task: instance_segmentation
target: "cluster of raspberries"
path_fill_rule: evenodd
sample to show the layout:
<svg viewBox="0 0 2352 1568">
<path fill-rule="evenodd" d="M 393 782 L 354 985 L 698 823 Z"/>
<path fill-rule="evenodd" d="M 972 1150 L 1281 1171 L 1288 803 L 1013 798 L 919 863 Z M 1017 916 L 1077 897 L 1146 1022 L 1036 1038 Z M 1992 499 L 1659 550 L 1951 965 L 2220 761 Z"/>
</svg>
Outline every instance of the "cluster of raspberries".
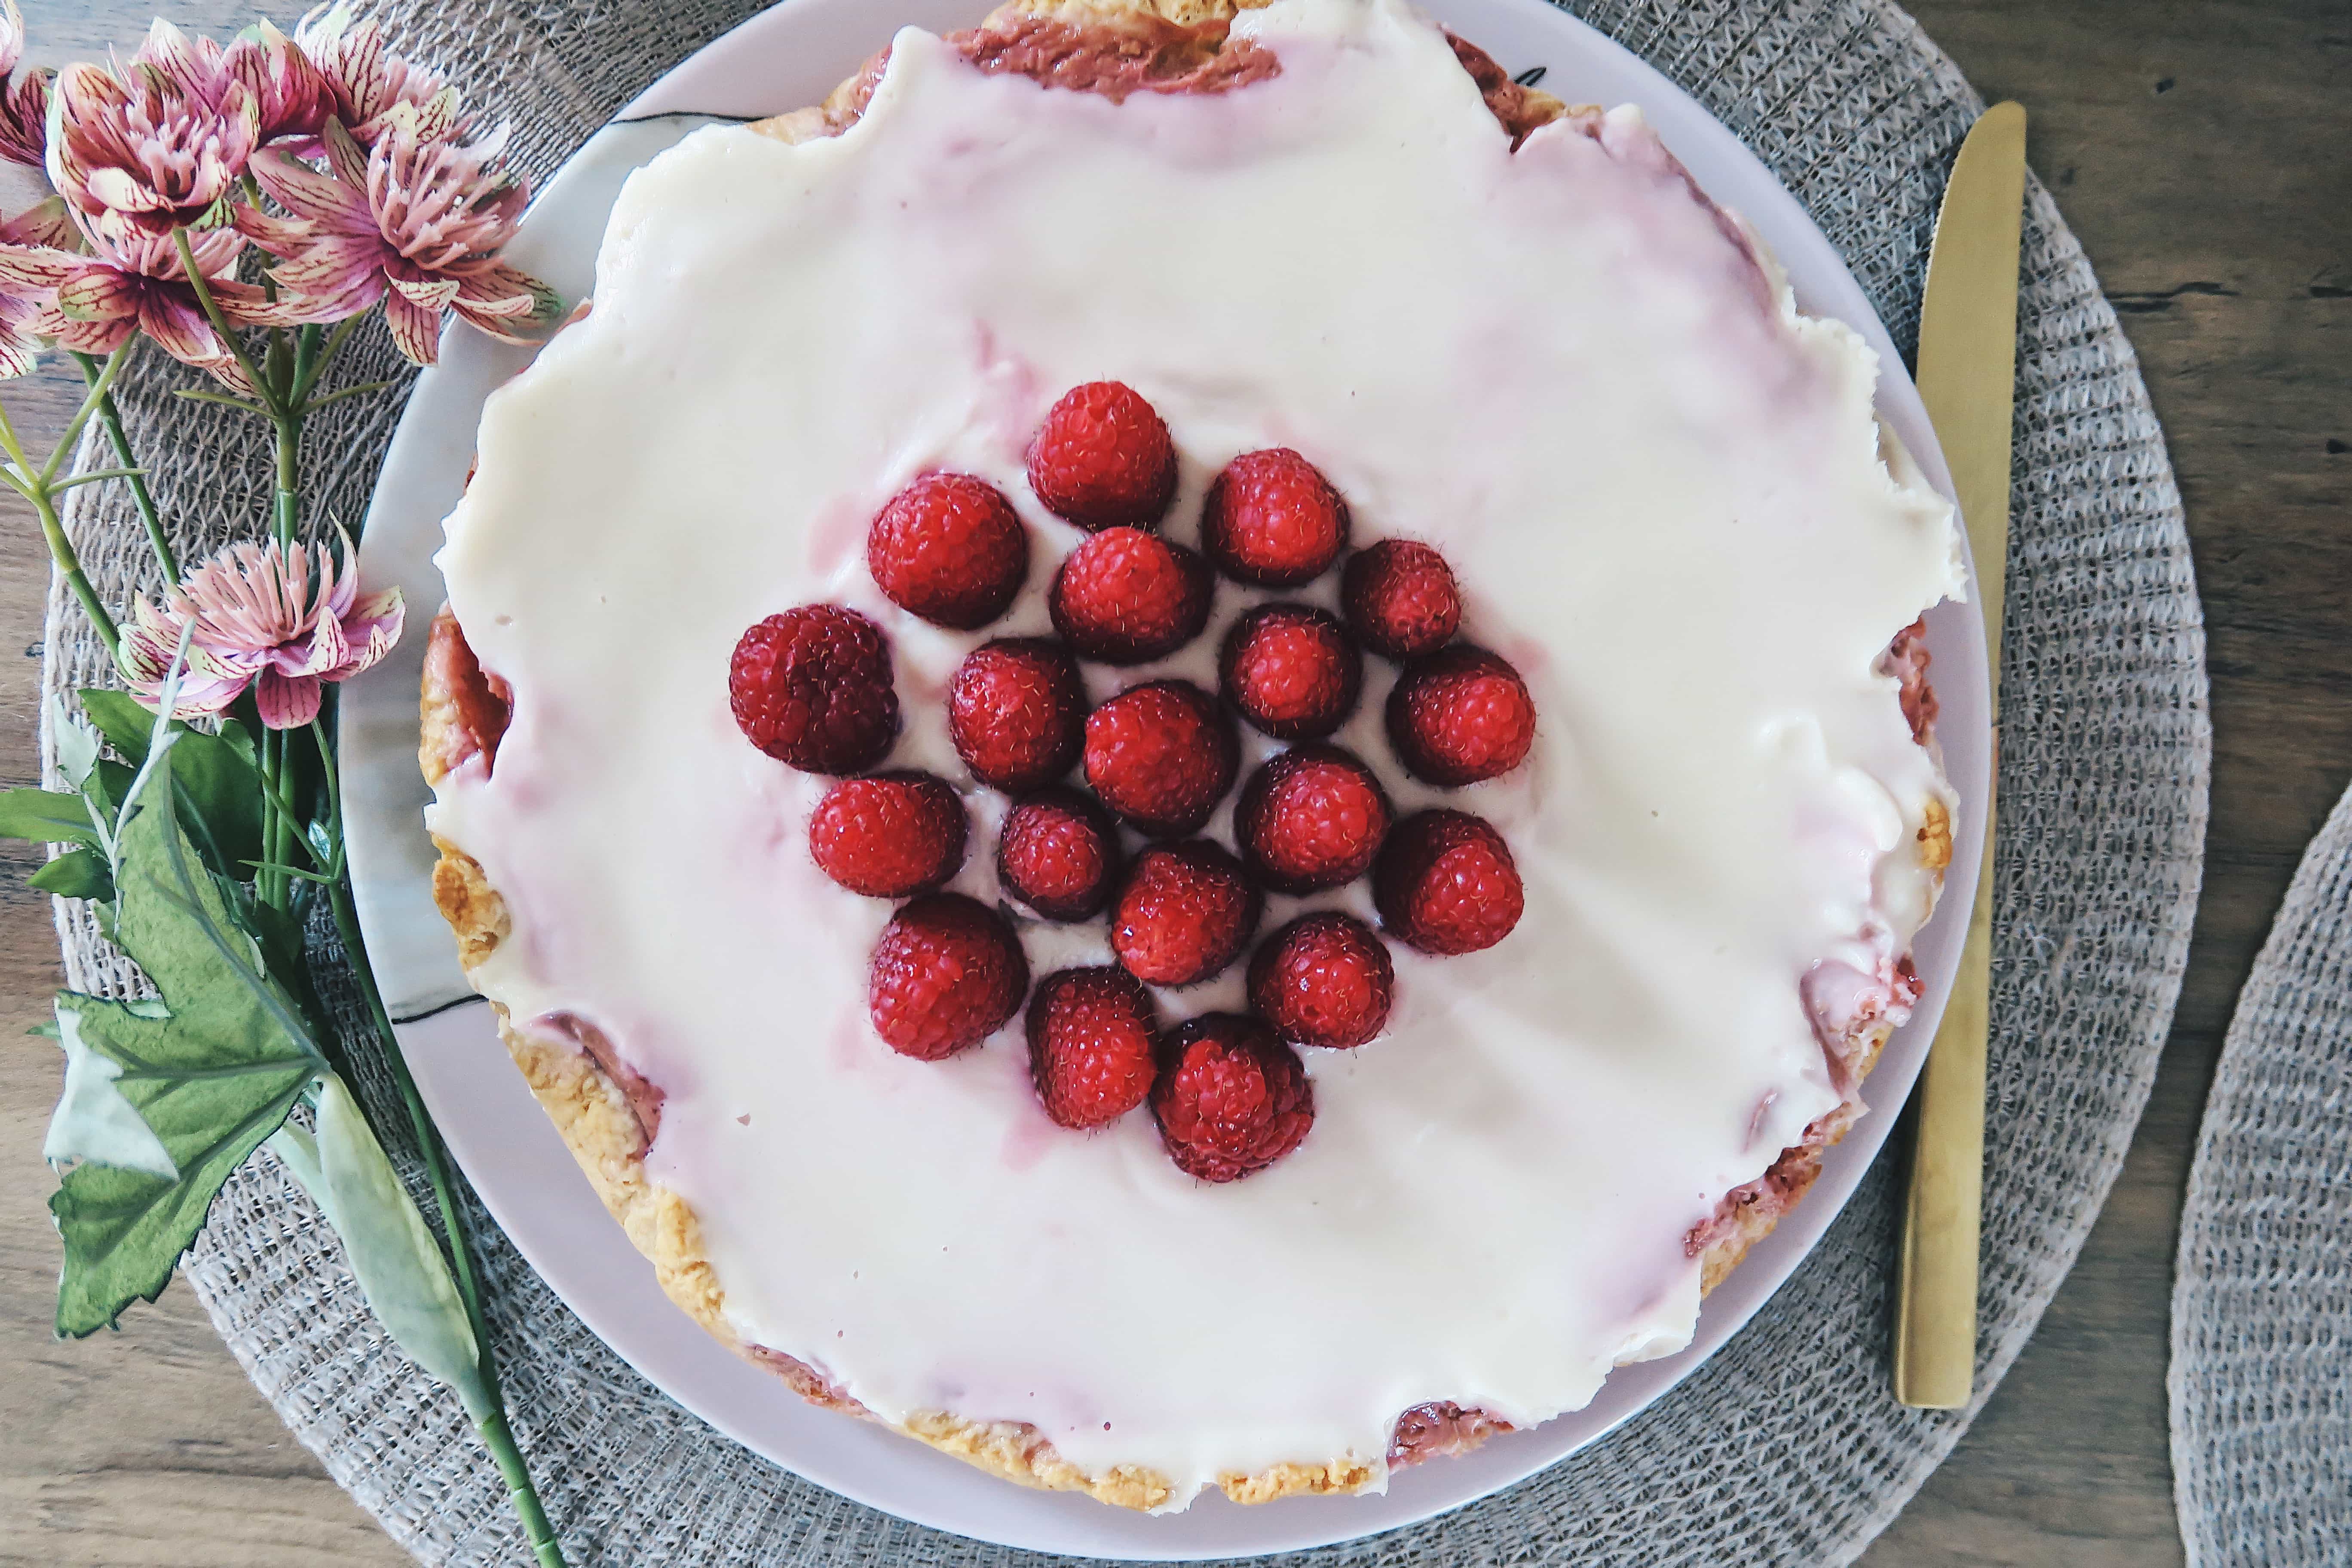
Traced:
<svg viewBox="0 0 2352 1568">
<path fill-rule="evenodd" d="M 1099 1127 L 1149 1100 L 1171 1157 L 1198 1179 L 1230 1182 L 1265 1167 L 1299 1143 L 1314 1119 L 1310 1085 L 1294 1046 L 1351 1049 L 1378 1035 L 1390 1013 L 1394 971 L 1381 935 L 1343 911 L 1305 913 L 1258 943 L 1246 972 L 1252 1014 L 1210 1014 L 1162 1031 L 1149 986 L 1191 986 L 1228 968 L 1257 932 L 1266 890 L 1298 896 L 1336 889 L 1369 873 L 1385 933 L 1429 954 L 1471 953 L 1499 942 L 1521 917 L 1523 886 L 1503 837 L 1474 814 L 1436 808 L 1400 820 L 1367 764 L 1329 741 L 1358 703 L 1364 647 L 1402 667 L 1384 711 L 1389 742 L 1409 774 L 1444 788 L 1493 778 L 1520 765 L 1532 743 L 1536 713 L 1525 681 L 1503 658 L 1454 640 L 1462 609 L 1452 570 L 1428 545 L 1391 539 L 1349 553 L 1340 580 L 1344 621 L 1306 603 L 1265 602 L 1240 616 L 1221 645 L 1218 697 L 1180 679 L 1150 679 L 1088 710 L 1077 660 L 1129 667 L 1164 658 L 1202 634 L 1218 575 L 1255 587 L 1297 588 L 1334 567 L 1349 542 L 1349 508 L 1315 466 L 1286 447 L 1236 457 L 1207 492 L 1198 553 L 1157 532 L 1177 484 L 1170 430 L 1146 399 L 1120 383 L 1075 388 L 1051 409 L 1029 452 L 1028 480 L 1044 506 L 1089 534 L 1059 567 L 1048 600 L 1055 637 L 998 638 L 972 650 L 947 694 L 950 739 L 974 778 L 1014 798 L 996 847 L 1001 884 L 1031 916 L 1058 922 L 1108 917 L 1117 965 L 1059 971 L 1032 988 L 1022 942 L 1005 912 L 942 888 L 964 862 L 969 826 L 963 800 L 948 782 L 924 772 L 879 771 L 901 725 L 887 639 L 869 618 L 835 604 L 806 605 L 758 623 L 737 644 L 729 675 L 733 716 L 753 745 L 795 769 L 839 776 L 809 825 L 813 858 L 845 889 L 903 903 L 876 946 L 868 983 L 874 1028 L 898 1052 L 936 1060 L 973 1046 L 1010 1021 L 1024 1000 L 1033 1079 L 1048 1116 L 1070 1129 Z M 937 471 L 914 480 L 875 516 L 866 544 L 870 574 L 891 601 L 934 626 L 976 631 L 1005 614 L 1029 572 L 1029 535 L 1004 495 L 975 477 Z M 1239 773 L 1236 716 L 1289 745 L 1244 784 L 1233 816 L 1237 855 L 1199 835 Z M 1119 823 L 1145 840 L 1129 853 Z M 1081 764 L 1087 791 L 1065 781 Z"/>
</svg>

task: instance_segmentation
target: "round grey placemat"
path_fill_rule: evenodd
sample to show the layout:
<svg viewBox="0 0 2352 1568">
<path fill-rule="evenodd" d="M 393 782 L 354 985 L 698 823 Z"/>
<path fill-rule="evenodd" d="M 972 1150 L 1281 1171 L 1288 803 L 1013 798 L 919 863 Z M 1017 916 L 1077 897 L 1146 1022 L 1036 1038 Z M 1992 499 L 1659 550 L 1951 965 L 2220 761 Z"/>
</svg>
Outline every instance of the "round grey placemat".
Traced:
<svg viewBox="0 0 2352 1568">
<path fill-rule="evenodd" d="M 2238 1002 L 2204 1115 L 2183 1215 L 2172 1309 L 2171 1439 L 2179 1515 L 2191 1568 L 2312 1568 L 2352 1563 L 2352 793 L 2346 794 L 2307 851 Z"/>
<path fill-rule="evenodd" d="M 2202 632 L 2178 493 L 2133 353 L 2047 193 L 2032 184 L 2026 219 L 1997 889 L 1999 904 L 1978 1399 L 2014 1359 L 2075 1256 L 2122 1161 L 2177 997 L 2198 888 L 2210 752 Z M 1948 1452 L 1974 1414 L 1908 1411 L 1887 1394 L 1885 1292 L 1893 1264 L 1893 1161 L 1882 1162 L 1806 1263 L 1741 1334 L 1681 1385 L 1606 1441 L 1480 1504 L 1375 1540 L 1301 1555 L 1314 1563 L 1823 1564 L 1851 1561 Z M 1572 7 L 1691 91 L 1772 165 L 1842 250 L 1898 343 L 1911 343 L 1934 208 L 1958 139 L 1982 105 L 1949 61 L 1886 0 L 1600 0 Z M 575 1564 L 1035 1564 L 1048 1560 L 927 1531 L 825 1493 L 748 1454 L 670 1403 L 584 1330 L 475 1209 L 516 1425 Z M 382 1341 L 329 1234 L 266 1156 L 232 1179 L 186 1271 L 229 1346 L 294 1432 L 397 1539 L 431 1564 L 522 1563 L 520 1532 L 457 1409 Z M 616 0 L 592 7 L 496 0 L 478 9 L 394 0 L 383 12 L 396 39 L 517 122 L 523 163 L 542 174 L 647 81 L 753 8 L 730 0 Z M 128 379 L 125 411 L 143 451 L 173 450 L 158 488 L 192 540 L 266 516 L 267 478 L 256 446 L 231 447 L 212 412 L 168 399 L 177 371 L 146 363 Z M 341 518 L 360 517 L 399 396 L 340 405 L 313 441 L 310 493 Z M 119 600 L 144 572 L 136 524 L 109 486 L 75 491 L 70 524 L 104 593 Z M 100 677 L 103 663 L 61 591 L 52 596 L 47 679 L 52 691 Z M 129 980 L 77 907 L 60 906 L 59 928 L 73 983 L 110 989 Z M 364 1095 L 383 1105 L 363 1030 L 352 1030 Z M 379 333 L 351 374 L 396 372 Z"/>
</svg>

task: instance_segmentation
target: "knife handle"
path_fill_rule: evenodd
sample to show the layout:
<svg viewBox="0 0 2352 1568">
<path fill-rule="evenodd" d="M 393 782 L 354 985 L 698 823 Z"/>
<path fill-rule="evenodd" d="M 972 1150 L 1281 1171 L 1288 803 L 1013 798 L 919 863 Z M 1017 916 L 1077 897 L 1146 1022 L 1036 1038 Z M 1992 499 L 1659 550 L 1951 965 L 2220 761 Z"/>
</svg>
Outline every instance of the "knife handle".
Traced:
<svg viewBox="0 0 2352 1568">
<path fill-rule="evenodd" d="M 1988 831 L 1969 925 L 1952 990 L 1915 1095 L 1917 1121 L 1895 1284 L 1893 1343 L 1894 1388 L 1901 1404 L 1926 1408 L 1961 1408 L 1970 1400 L 1974 1373 L 1988 1049 L 1994 837 Z"/>
</svg>

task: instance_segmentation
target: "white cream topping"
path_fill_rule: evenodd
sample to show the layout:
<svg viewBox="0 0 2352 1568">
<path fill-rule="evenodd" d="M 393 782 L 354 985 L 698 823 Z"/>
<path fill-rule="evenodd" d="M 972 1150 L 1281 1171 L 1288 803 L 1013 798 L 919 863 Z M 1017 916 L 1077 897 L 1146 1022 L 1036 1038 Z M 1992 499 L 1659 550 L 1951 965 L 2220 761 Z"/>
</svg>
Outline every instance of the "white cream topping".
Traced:
<svg viewBox="0 0 2352 1568">
<path fill-rule="evenodd" d="M 1186 1498 L 1221 1475 L 1348 1455 L 1379 1464 L 1400 1410 L 1446 1399 L 1527 1426 L 1587 1403 L 1612 1365 L 1686 1344 L 1700 1294 L 1685 1234 L 1839 1100 L 1800 989 L 1823 963 L 1884 976 L 1933 899 L 1914 837 L 1943 784 L 1874 665 L 1895 632 L 1961 584 L 1948 508 L 1881 462 L 1872 409 L 1874 356 L 1843 326 L 1799 318 L 1777 277 L 1685 184 L 1632 108 L 1589 133 L 1555 123 L 1514 152 L 1440 35 L 1393 0 L 1285 0 L 1235 26 L 1280 57 L 1279 76 L 1222 96 L 1103 98 L 979 73 L 929 34 L 902 32 L 866 116 L 842 137 L 792 147 L 741 127 L 703 130 L 630 179 L 604 242 L 593 310 L 487 405 L 478 472 L 439 559 L 471 646 L 517 698 L 492 777 L 475 762 L 441 785 L 431 825 L 480 861 L 509 905 L 514 934 L 474 976 L 520 1020 L 564 1012 L 593 1021 L 667 1098 L 647 1170 L 691 1203 L 739 1332 L 817 1366 L 886 1419 L 930 1409 L 1033 1424 L 1078 1466 L 1149 1465 Z M 1319 465 L 1351 503 L 1359 543 L 1393 532 L 1435 542 L 1466 588 L 1466 634 L 1516 660 L 1541 715 L 1535 754 L 1515 775 L 1442 796 L 1497 824 L 1527 879 L 1527 915 L 1499 947 L 1444 961 L 1397 950 L 1398 1003 L 1388 1034 L 1354 1053 L 1307 1053 L 1318 1121 L 1293 1155 L 1240 1184 L 1197 1184 L 1166 1158 L 1147 1110 L 1090 1136 L 1055 1129 L 1034 1102 L 1018 1026 L 942 1064 L 896 1057 L 866 1021 L 866 960 L 890 907 L 838 889 L 809 862 L 804 826 L 824 785 L 753 751 L 728 712 L 728 655 L 746 626 L 794 604 L 830 599 L 864 609 L 891 636 L 908 726 L 891 761 L 948 776 L 972 802 L 974 853 L 958 886 L 990 898 L 999 798 L 972 784 L 946 741 L 942 693 L 960 657 L 985 637 L 1045 632 L 1044 585 L 1077 535 L 1043 512 L 1022 478 L 1026 440 L 1062 390 L 1097 377 L 1132 384 L 1171 423 L 1184 468 L 1170 533 L 1190 543 L 1208 477 L 1240 450 L 1288 444 Z M 937 466 L 996 482 L 1033 526 L 1032 577 L 1008 619 L 975 636 L 928 628 L 887 605 L 864 570 L 866 521 L 898 487 Z M 1399 776 L 1378 728 L 1391 672 L 1376 660 L 1344 742 L 1376 763 L 1406 811 L 1442 797 Z M 1033 972 L 1108 957 L 1100 927 L 1026 926 Z M 1211 685 L 1215 632 L 1247 597 L 1223 584 L 1211 635 L 1166 666 Z M 1161 1000 L 1169 1016 L 1240 1005 L 1239 972 Z M 1148 674 L 1093 670 L 1097 698 Z"/>
</svg>

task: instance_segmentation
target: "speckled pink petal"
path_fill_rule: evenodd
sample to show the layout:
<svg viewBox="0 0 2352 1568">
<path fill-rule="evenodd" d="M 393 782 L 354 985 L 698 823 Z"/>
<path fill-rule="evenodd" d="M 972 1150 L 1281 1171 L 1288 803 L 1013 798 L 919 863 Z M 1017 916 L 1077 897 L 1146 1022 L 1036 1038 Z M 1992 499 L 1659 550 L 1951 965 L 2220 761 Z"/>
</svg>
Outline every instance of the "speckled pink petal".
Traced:
<svg viewBox="0 0 2352 1568">
<path fill-rule="evenodd" d="M 399 639 L 404 622 L 404 605 L 399 588 L 391 588 L 363 598 L 342 622 L 341 628 L 347 648 L 346 656 L 335 668 L 322 672 L 322 679 L 342 681 L 370 668 L 388 654 Z"/>
<path fill-rule="evenodd" d="M 263 191 L 298 217 L 310 220 L 330 219 L 354 214 L 365 217 L 364 197 L 350 186 L 287 155 L 272 151 L 257 154 L 247 166 Z"/>
<path fill-rule="evenodd" d="M 390 286 L 409 302 L 437 314 L 447 308 L 457 297 L 460 286 L 457 279 L 446 277 L 418 279 L 390 277 Z"/>
<path fill-rule="evenodd" d="M 81 268 L 82 259 L 68 252 L 32 244 L 0 243 L 0 292 L 25 293 L 55 288 Z"/>
<path fill-rule="evenodd" d="M 20 11 L 15 0 L 0 0 L 0 78 L 12 73 L 22 57 L 26 37 L 26 31 Z"/>
<path fill-rule="evenodd" d="M 273 669 L 263 671 L 255 681 L 253 689 L 259 714 L 266 727 L 281 730 L 307 726 L 320 712 L 322 683 L 316 675 L 285 676 Z"/>
<path fill-rule="evenodd" d="M 216 89 L 215 79 L 221 72 L 223 48 L 209 37 L 192 37 L 164 19 L 157 16 L 133 58 L 133 64 L 152 66 L 184 92 L 207 96 Z"/>
<path fill-rule="evenodd" d="M 331 616 L 321 616 L 315 626 L 310 641 L 297 658 L 295 645 L 288 645 L 278 650 L 281 661 L 278 666 L 284 673 L 325 677 L 347 659 L 349 649 L 341 624 Z"/>
<path fill-rule="evenodd" d="M 37 311 L 34 320 L 35 330 L 56 342 L 62 349 L 100 355 L 110 353 L 132 335 L 136 328 L 135 318 L 126 316 L 91 322 L 68 318 L 51 305 Z"/>
<path fill-rule="evenodd" d="M 224 350 L 207 321 L 194 302 L 184 302 L 152 292 L 138 300 L 139 326 L 155 342 L 181 362 L 203 368 L 222 356 Z"/>
<path fill-rule="evenodd" d="M 561 303 L 553 290 L 516 268 L 501 266 L 461 278 L 457 298 L 469 317 L 481 316 L 550 320 Z"/>
<path fill-rule="evenodd" d="M 414 363 L 425 366 L 436 362 L 441 313 L 420 307 L 396 293 L 385 299 L 385 314 L 396 348 Z"/>
<path fill-rule="evenodd" d="M 14 379 L 29 374 L 36 367 L 39 343 L 33 336 L 13 328 L 0 328 L 0 379 Z"/>
<path fill-rule="evenodd" d="M 336 182 L 346 195 L 346 199 L 364 214 L 367 208 L 366 191 L 367 150 L 357 142 L 340 120 L 330 119 L 322 130 L 321 145 Z"/>
<path fill-rule="evenodd" d="M 0 224 L 0 240 L 14 246 L 50 248 L 70 257 L 80 248 L 81 239 L 61 197 L 54 195 Z"/>
<path fill-rule="evenodd" d="M 68 320 L 89 321 L 112 321 L 137 310 L 137 289 L 132 279 L 119 270 L 100 264 L 79 268 L 57 285 L 56 306 Z"/>
</svg>

